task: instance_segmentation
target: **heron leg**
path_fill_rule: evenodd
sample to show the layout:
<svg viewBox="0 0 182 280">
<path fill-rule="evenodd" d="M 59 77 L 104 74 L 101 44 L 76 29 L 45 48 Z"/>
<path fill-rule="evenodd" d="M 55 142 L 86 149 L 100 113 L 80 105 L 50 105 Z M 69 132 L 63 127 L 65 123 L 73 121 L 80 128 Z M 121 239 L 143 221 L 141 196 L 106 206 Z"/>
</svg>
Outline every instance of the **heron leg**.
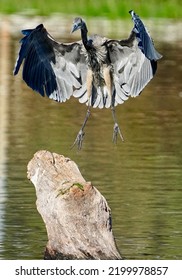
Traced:
<svg viewBox="0 0 182 280">
<path fill-rule="evenodd" d="M 118 133 L 122 141 L 124 141 L 124 138 L 123 137 L 120 129 L 116 119 L 116 115 L 114 106 L 111 107 L 112 113 L 112 114 L 114 122 L 113 133 L 113 137 L 112 139 L 113 143 L 117 143 L 117 139 Z"/>
<path fill-rule="evenodd" d="M 79 131 L 73 144 L 71 147 L 72 149 L 76 144 L 78 148 L 78 150 L 81 150 L 84 136 L 85 134 L 84 129 L 88 120 L 88 119 L 90 115 L 90 108 L 88 108 L 84 121 L 80 130 Z"/>
<path fill-rule="evenodd" d="M 87 70 L 86 79 L 87 90 L 88 100 L 88 107 L 86 115 L 84 121 L 80 130 L 77 135 L 75 140 L 71 148 L 73 148 L 77 143 L 78 150 L 81 150 L 84 136 L 85 134 L 84 129 L 88 120 L 88 119 L 90 115 L 90 110 L 91 102 L 90 98 L 92 93 L 92 89 L 93 75 L 93 71 L 90 69 Z"/>
</svg>

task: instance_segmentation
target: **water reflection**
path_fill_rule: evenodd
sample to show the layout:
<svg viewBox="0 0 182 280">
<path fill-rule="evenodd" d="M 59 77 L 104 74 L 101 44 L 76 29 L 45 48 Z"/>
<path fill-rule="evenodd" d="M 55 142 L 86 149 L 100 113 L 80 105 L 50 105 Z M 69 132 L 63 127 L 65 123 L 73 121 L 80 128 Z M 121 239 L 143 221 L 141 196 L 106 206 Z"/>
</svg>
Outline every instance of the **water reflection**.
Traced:
<svg viewBox="0 0 182 280">
<path fill-rule="evenodd" d="M 182 135 L 182 114 L 181 110 L 182 100 L 181 95 L 182 49 L 174 45 L 161 44 L 159 51 L 164 55 L 164 59 L 160 61 L 157 75 L 148 86 L 140 97 L 132 99 L 117 107 L 118 122 L 119 122 L 125 139 L 124 143 L 118 142 L 117 146 L 112 144 L 112 131 L 113 123 L 110 110 L 93 109 L 85 131 L 86 132 L 83 150 L 79 152 L 70 149 L 85 115 L 86 107 L 73 98 L 66 103 L 60 104 L 41 97 L 28 88 L 21 80 L 20 74 L 17 78 L 10 76 L 9 101 L 8 150 L 6 188 L 8 194 L 5 206 L 2 248 L 0 255 L 0 259 L 41 259 L 47 238 L 45 229 L 41 218 L 37 212 L 35 202 L 36 198 L 33 185 L 26 179 L 26 165 L 36 151 L 44 149 L 62 154 L 76 161 L 85 179 L 91 181 L 102 193 L 107 199 L 112 211 L 113 223 L 113 228 L 117 244 L 123 256 L 128 259 L 182 259 L 182 249 L 182 177 L 181 173 L 182 161 L 181 143 Z M 17 42 L 12 41 L 12 69 L 17 49 Z"/>
</svg>

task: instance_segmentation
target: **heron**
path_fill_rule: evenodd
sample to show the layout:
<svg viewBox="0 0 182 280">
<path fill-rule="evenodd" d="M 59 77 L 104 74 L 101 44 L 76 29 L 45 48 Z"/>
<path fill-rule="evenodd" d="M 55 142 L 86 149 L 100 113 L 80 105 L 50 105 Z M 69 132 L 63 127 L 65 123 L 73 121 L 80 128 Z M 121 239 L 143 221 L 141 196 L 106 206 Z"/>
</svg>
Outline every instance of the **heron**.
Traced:
<svg viewBox="0 0 182 280">
<path fill-rule="evenodd" d="M 111 108 L 114 123 L 112 140 L 116 143 L 118 135 L 123 142 L 124 139 L 116 118 L 115 108 L 118 104 L 122 104 L 130 97 L 137 97 L 153 77 L 157 69 L 157 61 L 163 56 L 155 49 L 153 40 L 139 16 L 132 10 L 130 12 L 134 25 L 128 38 L 120 40 L 107 38 L 99 35 L 88 36 L 88 30 L 85 22 L 80 16 L 74 19 L 71 32 L 81 30 L 81 40 L 69 43 L 64 43 L 56 41 L 47 31 L 43 24 L 38 25 L 35 29 L 30 29 L 22 30 L 24 37 L 20 40 L 21 45 L 14 69 L 14 76 L 18 73 L 22 63 L 23 65 L 22 77 L 28 86 L 41 95 L 46 96 L 58 102 L 65 102 L 72 96 L 79 99 L 79 102 L 87 104 L 87 109 L 85 118 L 72 146 L 77 145 L 78 149 L 82 148 L 83 139 L 85 134 L 85 127 L 90 115 L 91 108 Z"/>
</svg>

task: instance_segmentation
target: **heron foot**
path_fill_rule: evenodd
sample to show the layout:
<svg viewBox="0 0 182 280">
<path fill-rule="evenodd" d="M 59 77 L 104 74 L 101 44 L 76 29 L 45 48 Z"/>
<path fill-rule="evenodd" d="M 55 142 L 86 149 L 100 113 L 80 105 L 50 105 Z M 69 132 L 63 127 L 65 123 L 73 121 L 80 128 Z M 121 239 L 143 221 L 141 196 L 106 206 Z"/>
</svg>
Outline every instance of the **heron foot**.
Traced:
<svg viewBox="0 0 182 280">
<path fill-rule="evenodd" d="M 118 124 L 116 123 L 114 123 L 113 132 L 113 138 L 112 139 L 113 143 L 117 144 L 115 143 L 117 143 L 117 139 L 118 133 L 122 141 L 124 141 L 124 139 L 122 135 L 121 131 Z"/>
<path fill-rule="evenodd" d="M 83 140 L 85 133 L 82 128 L 81 130 L 80 128 L 80 131 L 79 131 L 73 144 L 71 147 L 71 150 L 76 144 L 79 151 L 80 149 L 81 151 Z"/>
</svg>

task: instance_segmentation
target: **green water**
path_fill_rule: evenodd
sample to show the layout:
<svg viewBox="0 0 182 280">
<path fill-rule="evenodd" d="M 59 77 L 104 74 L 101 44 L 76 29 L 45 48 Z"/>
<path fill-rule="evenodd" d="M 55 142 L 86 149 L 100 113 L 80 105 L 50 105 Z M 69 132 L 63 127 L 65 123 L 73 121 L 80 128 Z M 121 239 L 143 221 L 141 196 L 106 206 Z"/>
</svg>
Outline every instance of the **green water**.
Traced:
<svg viewBox="0 0 182 280">
<path fill-rule="evenodd" d="M 74 14 L 88 16 L 95 16 L 111 18 L 128 18 L 128 11 L 132 9 L 142 16 L 152 18 L 152 17 L 177 18 L 181 19 L 182 15 L 181 4 L 181 0 L 152 0 L 148 1 L 144 0 L 140 0 L 136 1 L 132 0 L 111 0 L 113 1 L 103 0 L 98 1 L 96 0 L 80 0 L 76 2 L 73 0 L 68 1 L 64 0 L 59 1 L 55 0 L 50 1 L 46 0 L 21 0 L 21 6 L 18 1 L 10 0 L 0 0 L 0 9 L 1 13 L 5 13 L 12 14 L 19 13 L 31 16 L 36 14 L 37 15 L 48 15 L 57 13 Z"/>
</svg>

